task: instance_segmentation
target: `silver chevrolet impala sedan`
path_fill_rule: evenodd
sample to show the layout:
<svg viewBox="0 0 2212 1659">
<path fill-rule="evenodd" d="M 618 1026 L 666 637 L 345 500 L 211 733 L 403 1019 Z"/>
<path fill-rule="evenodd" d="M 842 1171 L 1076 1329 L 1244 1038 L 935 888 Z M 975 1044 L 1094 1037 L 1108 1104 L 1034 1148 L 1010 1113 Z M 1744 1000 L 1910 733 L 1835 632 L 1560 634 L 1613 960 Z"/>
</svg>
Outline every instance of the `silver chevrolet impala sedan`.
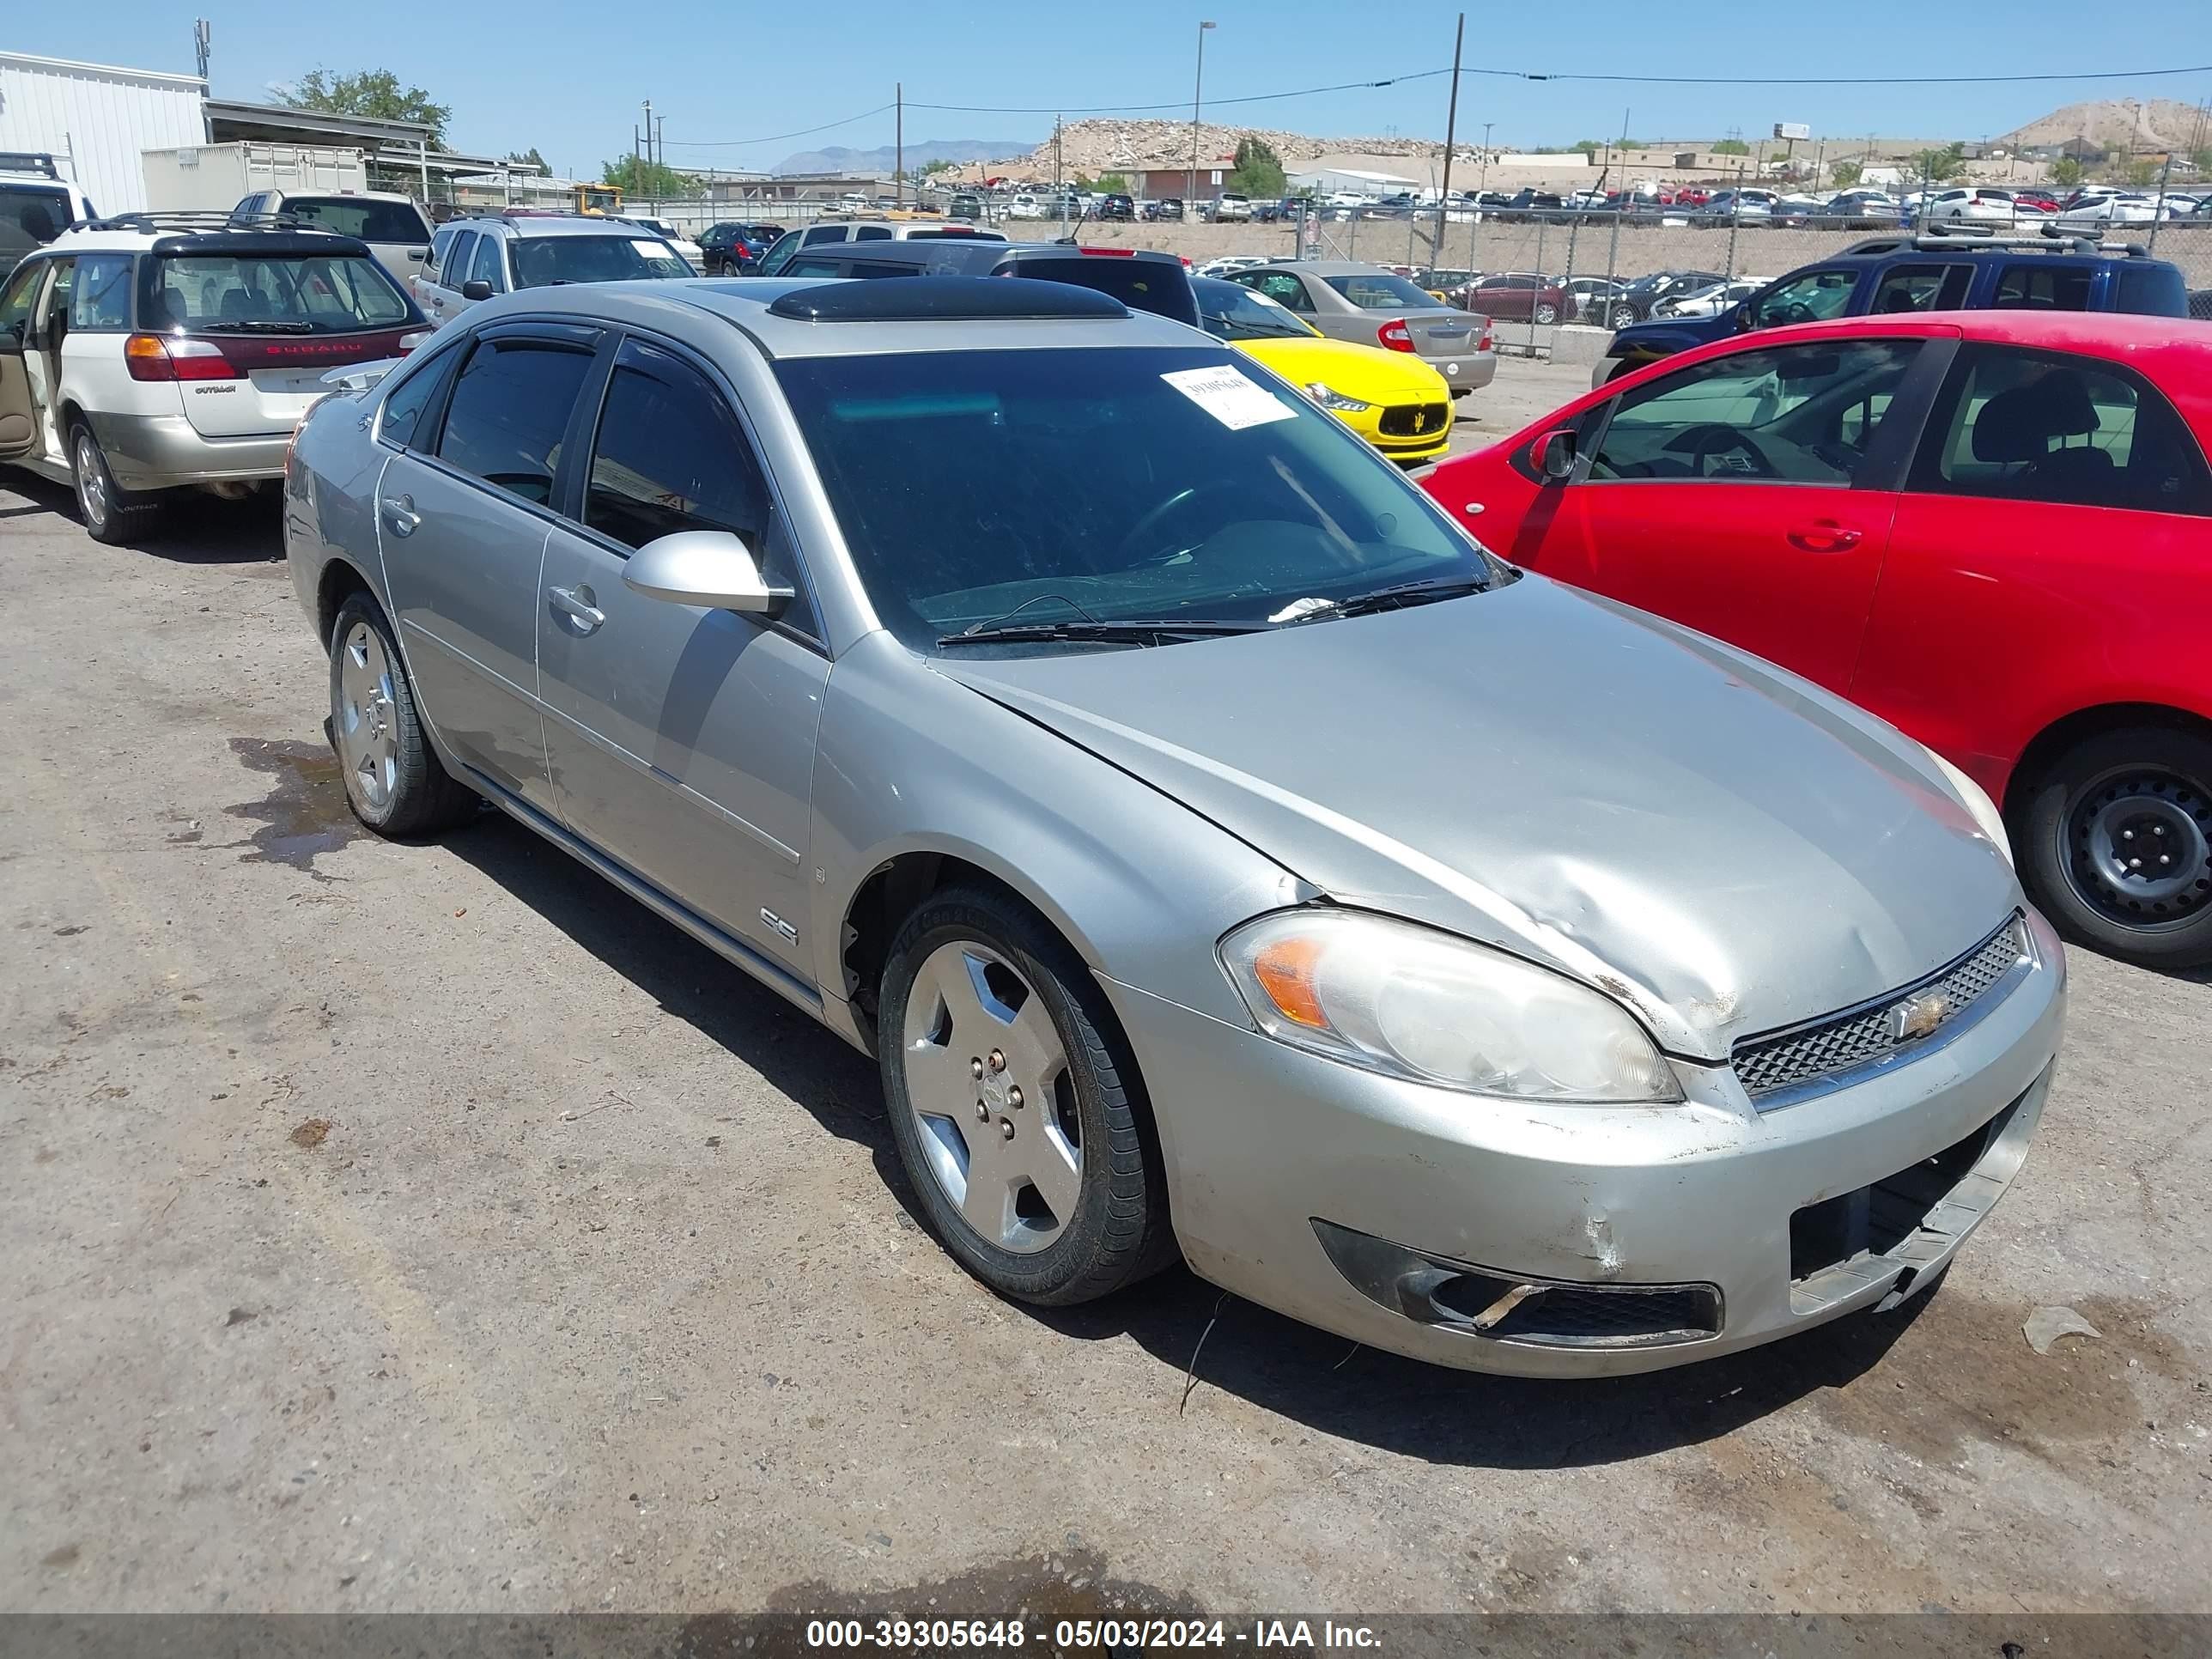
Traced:
<svg viewBox="0 0 2212 1659">
<path fill-rule="evenodd" d="M 1973 783 L 1899 732 L 1757 658 L 1502 563 L 1310 399 L 1212 339 L 1083 289 L 1013 278 L 738 282 L 542 288 L 484 303 L 374 386 L 335 392 L 302 424 L 287 474 L 285 538 L 297 595 L 330 656 L 330 731 L 359 817 L 394 837 L 461 823 L 488 800 L 878 1059 L 901 1158 L 944 1246 L 992 1290 L 1039 1305 L 1099 1297 L 1179 1257 L 1218 1285 L 1352 1340 L 1452 1366 L 1550 1376 L 1624 1373 L 1728 1352 L 1925 1291 L 2016 1175 L 2049 1088 L 2065 1000 L 2060 945 L 2021 897 L 1997 812 Z"/>
</svg>

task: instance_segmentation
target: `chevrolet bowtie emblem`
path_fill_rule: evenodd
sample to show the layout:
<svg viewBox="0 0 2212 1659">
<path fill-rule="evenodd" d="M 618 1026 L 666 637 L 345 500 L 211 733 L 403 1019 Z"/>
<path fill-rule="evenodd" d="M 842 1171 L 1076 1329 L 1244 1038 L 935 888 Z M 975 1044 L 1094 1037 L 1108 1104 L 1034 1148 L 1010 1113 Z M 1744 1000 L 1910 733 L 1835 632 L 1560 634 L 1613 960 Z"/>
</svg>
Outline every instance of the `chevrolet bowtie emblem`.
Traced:
<svg viewBox="0 0 2212 1659">
<path fill-rule="evenodd" d="M 1887 1011 L 1887 1027 L 1892 1040 L 1901 1042 L 1923 1037 L 1936 1030 L 1954 1011 L 1955 1004 L 1949 992 L 1933 990 L 1899 1001 Z"/>
</svg>

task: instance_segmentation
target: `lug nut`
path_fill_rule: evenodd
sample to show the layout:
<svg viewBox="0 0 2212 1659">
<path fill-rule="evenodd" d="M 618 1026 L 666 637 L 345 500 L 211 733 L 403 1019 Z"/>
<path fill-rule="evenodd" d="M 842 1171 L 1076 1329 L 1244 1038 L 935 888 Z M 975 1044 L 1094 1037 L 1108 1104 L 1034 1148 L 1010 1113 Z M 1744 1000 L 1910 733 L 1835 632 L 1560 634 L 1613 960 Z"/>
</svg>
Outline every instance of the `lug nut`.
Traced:
<svg viewBox="0 0 2212 1659">
<path fill-rule="evenodd" d="M 979 1122 L 988 1122 L 990 1115 L 989 1109 L 986 1103 L 979 1098 L 976 1103 L 976 1108 Z"/>
<path fill-rule="evenodd" d="M 2166 831 L 2163 825 L 2154 826 L 2153 834 L 2162 838 Z"/>
<path fill-rule="evenodd" d="M 984 1064 L 980 1057 L 971 1057 L 970 1066 L 972 1078 L 980 1079 L 984 1074 Z"/>
<path fill-rule="evenodd" d="M 1014 1137 L 1015 1132 L 1015 1127 L 1011 1120 L 1001 1119 L 1003 1138 L 1009 1140 Z"/>
<path fill-rule="evenodd" d="M 1006 1063 L 1002 1051 L 994 1048 L 988 1057 L 988 1066 L 993 1073 L 1004 1072 Z"/>
<path fill-rule="evenodd" d="M 2122 833 L 2122 840 L 2126 841 L 2131 841 L 2135 836 L 2135 832 L 2131 830 L 2124 830 Z"/>
<path fill-rule="evenodd" d="M 1009 1103 L 1013 1109 L 1019 1109 L 1024 1106 L 1024 1097 L 1021 1089 L 1017 1085 L 1010 1088 L 1008 1093 Z"/>
</svg>

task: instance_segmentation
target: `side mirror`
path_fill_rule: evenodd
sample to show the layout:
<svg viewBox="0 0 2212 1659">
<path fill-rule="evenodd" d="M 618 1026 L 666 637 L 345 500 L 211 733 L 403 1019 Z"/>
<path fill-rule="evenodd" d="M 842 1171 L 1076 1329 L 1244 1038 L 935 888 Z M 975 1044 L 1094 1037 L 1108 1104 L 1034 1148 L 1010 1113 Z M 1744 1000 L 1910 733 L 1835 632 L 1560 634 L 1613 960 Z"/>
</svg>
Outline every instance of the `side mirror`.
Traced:
<svg viewBox="0 0 2212 1659">
<path fill-rule="evenodd" d="M 464 282 L 461 288 L 461 294 L 464 300 L 472 301 L 489 300 L 493 295 L 492 286 L 487 279 L 471 279 Z"/>
<path fill-rule="evenodd" d="M 791 588 L 769 588 L 761 576 L 752 552 L 738 535 L 723 532 L 690 530 L 659 538 L 634 552 L 624 568 L 623 581 L 634 592 L 670 602 L 747 614 L 775 616 L 793 596 Z"/>
<path fill-rule="evenodd" d="M 1735 332 L 1751 331 L 1757 325 L 1754 313 L 1750 301 L 1739 301 L 1733 310 L 1733 327 Z"/>
<path fill-rule="evenodd" d="M 1573 475 L 1577 457 L 1577 435 L 1571 428 L 1559 428 L 1546 432 L 1537 440 L 1530 453 L 1531 461 L 1540 477 L 1547 483 L 1565 483 Z"/>
</svg>

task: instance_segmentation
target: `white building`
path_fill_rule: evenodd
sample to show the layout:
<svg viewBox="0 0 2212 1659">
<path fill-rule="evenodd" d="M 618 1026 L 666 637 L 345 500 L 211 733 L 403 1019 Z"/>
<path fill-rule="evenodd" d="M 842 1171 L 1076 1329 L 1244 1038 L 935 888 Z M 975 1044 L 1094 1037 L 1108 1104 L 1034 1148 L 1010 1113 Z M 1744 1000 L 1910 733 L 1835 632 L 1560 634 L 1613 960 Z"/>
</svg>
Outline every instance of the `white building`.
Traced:
<svg viewBox="0 0 2212 1659">
<path fill-rule="evenodd" d="M 203 107 L 207 85 L 200 77 L 0 52 L 0 151 L 50 152 L 64 174 L 80 185 L 100 212 L 112 214 L 143 209 L 148 204 L 142 156 L 144 151 L 201 144 L 209 139 Z"/>
</svg>

